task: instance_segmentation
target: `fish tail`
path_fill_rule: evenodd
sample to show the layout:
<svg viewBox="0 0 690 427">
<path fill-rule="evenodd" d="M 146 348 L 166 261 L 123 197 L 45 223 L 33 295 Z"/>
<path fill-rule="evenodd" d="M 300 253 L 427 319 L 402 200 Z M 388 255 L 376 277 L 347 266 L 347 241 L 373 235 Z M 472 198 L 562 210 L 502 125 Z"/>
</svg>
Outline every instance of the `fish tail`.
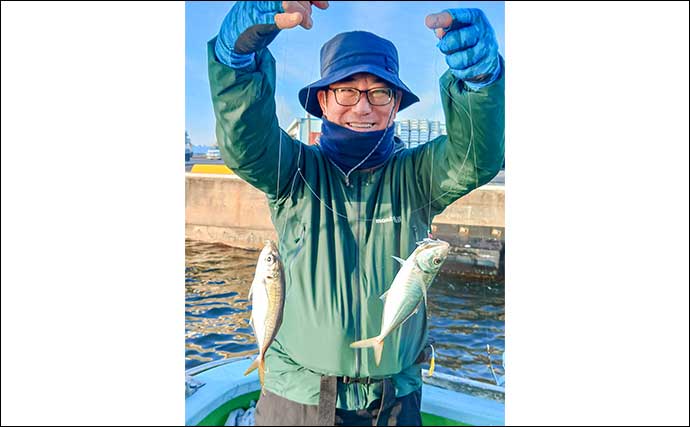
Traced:
<svg viewBox="0 0 690 427">
<path fill-rule="evenodd" d="M 244 374 L 245 376 L 258 368 L 258 373 L 262 389 L 264 382 L 265 364 L 264 357 L 258 356 L 250 365 L 247 369 Z"/>
<path fill-rule="evenodd" d="M 373 338 L 357 341 L 350 344 L 351 349 L 352 348 L 366 348 L 375 346 L 376 342 L 380 339 L 379 338 L 378 336 Z"/>
<path fill-rule="evenodd" d="M 260 359 L 258 371 L 261 386 L 262 390 L 264 388 L 265 368 L 265 362 L 263 358 Z"/>
<path fill-rule="evenodd" d="M 379 366 L 382 354 L 384 344 L 384 340 L 377 336 L 373 338 L 357 341 L 350 344 L 350 348 L 364 348 L 373 347 L 374 351 L 376 366 Z"/>
<path fill-rule="evenodd" d="M 253 361 L 247 369 L 244 374 L 246 376 L 254 370 L 260 367 L 260 359 L 258 356 L 257 358 L 253 360 Z"/>
</svg>

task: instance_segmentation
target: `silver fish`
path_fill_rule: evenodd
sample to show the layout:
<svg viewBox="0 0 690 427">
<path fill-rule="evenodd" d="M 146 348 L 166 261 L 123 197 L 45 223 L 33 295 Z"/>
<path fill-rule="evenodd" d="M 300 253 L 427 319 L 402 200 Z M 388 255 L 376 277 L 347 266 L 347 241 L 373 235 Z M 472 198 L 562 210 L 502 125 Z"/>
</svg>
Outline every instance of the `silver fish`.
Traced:
<svg viewBox="0 0 690 427">
<path fill-rule="evenodd" d="M 285 294 L 285 277 L 282 262 L 276 244 L 271 241 L 266 241 L 258 260 L 254 278 L 249 293 L 252 303 L 251 323 L 259 349 L 259 354 L 243 375 L 247 375 L 258 367 L 260 381 L 263 388 L 265 369 L 265 353 L 273 341 L 282 323 Z"/>
<path fill-rule="evenodd" d="M 354 342 L 349 346 L 353 348 L 364 348 L 373 347 L 376 365 L 379 366 L 385 339 L 388 335 L 419 310 L 422 300 L 426 307 L 427 290 L 446 259 L 450 248 L 449 243 L 440 240 L 424 239 L 406 260 L 394 257 L 402 266 L 389 289 L 380 298 L 385 301 L 384 305 L 381 328 L 379 335 L 375 337 Z"/>
</svg>

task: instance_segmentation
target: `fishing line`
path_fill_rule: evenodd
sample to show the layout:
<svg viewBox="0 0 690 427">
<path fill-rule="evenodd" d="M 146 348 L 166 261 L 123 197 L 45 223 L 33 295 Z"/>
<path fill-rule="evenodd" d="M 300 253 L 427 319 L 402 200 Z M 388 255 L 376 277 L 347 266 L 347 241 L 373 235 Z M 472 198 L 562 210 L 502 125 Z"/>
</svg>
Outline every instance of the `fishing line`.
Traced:
<svg viewBox="0 0 690 427">
<path fill-rule="evenodd" d="M 474 158 L 475 186 L 478 186 L 478 176 L 476 162 L 476 153 L 474 150 L 474 128 L 471 104 L 471 99 L 473 95 L 471 91 L 467 91 L 466 94 L 468 101 L 469 110 L 462 105 L 459 106 L 469 119 L 470 125 L 470 138 L 465 155 L 461 164 L 459 170 L 464 170 L 466 162 L 470 156 L 471 149 L 475 153 Z M 427 205 L 411 210 L 409 215 L 411 215 L 422 209 L 428 209 L 428 231 L 430 234 L 431 204 L 454 192 L 451 190 L 446 191 L 432 199 L 432 179 L 430 179 L 429 201 Z M 297 172 L 315 198 L 326 208 L 338 216 L 348 220 L 348 216 L 339 213 L 334 210 L 319 197 L 309 184 L 307 180 L 298 167 Z M 452 107 L 458 115 L 462 114 L 455 103 L 451 102 Z M 361 220 L 369 223 L 375 221 L 375 218 L 365 218 Z M 447 88 L 441 86 L 449 98 L 451 95 Z M 432 158 L 432 169 L 431 174 L 433 174 L 433 149 L 430 149 Z M 345 175 L 347 181 L 348 175 L 335 165 L 338 170 Z M 307 95 L 307 99 L 309 99 L 309 92 L 311 88 L 308 88 Z"/>
<path fill-rule="evenodd" d="M 478 176 L 476 158 L 476 151 L 474 141 L 474 129 L 471 98 L 473 93 L 472 91 L 466 91 L 468 106 L 469 110 L 460 104 L 460 106 L 469 119 L 470 125 L 470 138 L 464 158 L 459 170 L 464 170 L 465 164 L 469 156 L 471 149 L 474 155 L 475 188 L 478 187 Z M 429 202 L 428 205 L 428 232 L 431 236 L 431 204 L 451 193 L 452 191 L 447 191 L 432 200 L 432 189 L 434 160 L 433 159 L 434 151 L 431 149 L 431 161 L 432 167 L 430 173 Z M 441 90 L 445 92 L 451 102 L 451 105 L 457 114 L 460 115 L 460 111 L 458 110 L 449 90 L 444 85 L 439 85 Z M 438 69 L 438 56 L 434 56 L 434 70 L 437 76 L 441 74 Z M 436 92 L 435 100 L 440 104 L 441 102 L 439 92 Z M 447 127 L 446 132 L 447 135 Z"/>
<path fill-rule="evenodd" d="M 427 234 L 429 238 L 433 238 L 431 226 L 432 222 L 431 215 L 431 209 L 433 186 L 433 171 L 435 166 L 433 157 L 434 155 L 434 151 L 435 150 L 431 149 L 431 164 L 429 182 L 429 196 L 428 211 L 427 230 Z M 433 68 L 434 75 L 438 75 L 438 59 L 439 57 L 437 53 L 434 57 L 434 61 Z M 437 106 L 441 104 L 439 91 L 435 91 L 434 102 Z M 440 122 L 439 124 L 439 137 L 440 135 Z M 431 128 L 427 131 L 431 132 Z"/>
<path fill-rule="evenodd" d="M 434 150 L 432 146 L 431 150 L 431 162 L 429 182 L 429 200 L 428 207 L 427 230 L 427 236 L 429 239 L 433 239 L 432 228 L 431 208 L 433 188 L 433 173 L 435 165 L 434 160 Z M 429 344 L 432 352 L 427 374 L 429 378 L 433 375 L 435 368 L 435 350 L 432 344 Z M 433 71 L 434 75 L 439 75 L 438 64 L 439 55 L 434 55 Z M 440 91 L 435 91 L 435 94 L 433 102 L 436 106 L 440 106 Z M 428 318 L 429 314 L 428 309 L 425 306 L 425 314 Z M 439 124 L 439 134 L 437 138 L 441 136 L 440 121 Z M 427 132 L 431 133 L 431 128 L 429 128 Z M 432 135 L 428 135 L 429 139 Z"/>
<path fill-rule="evenodd" d="M 276 190 L 276 201 L 278 201 L 280 190 L 279 184 L 280 182 L 281 162 L 282 156 L 283 131 L 279 126 L 279 144 L 278 167 Z M 290 200 L 293 194 L 296 180 L 298 175 L 301 156 L 303 148 L 300 142 L 298 156 L 296 163 L 297 167 L 297 171 L 293 176 L 292 182 L 289 193 L 285 200 Z M 289 36 L 290 32 L 286 30 L 286 34 L 284 38 L 285 42 L 283 48 L 283 74 L 282 79 L 284 82 L 287 72 L 287 48 L 289 45 Z M 279 234 L 278 238 L 284 237 L 286 232 L 289 215 L 289 207 L 284 216 L 285 220 L 283 222 L 282 233 Z"/>
<path fill-rule="evenodd" d="M 384 133 L 383 134 L 377 143 L 367 155 L 356 165 L 346 174 L 346 181 L 350 182 L 349 181 L 349 175 L 366 161 L 376 150 L 379 146 L 386 135 L 391 125 L 391 121 L 395 107 L 396 100 L 397 96 L 397 90 L 396 90 L 391 103 L 391 108 Z M 366 96 L 368 103 L 368 92 Z M 375 106 L 371 105 L 372 109 Z M 361 98 L 361 92 L 360 95 Z"/>
<path fill-rule="evenodd" d="M 461 105 L 462 110 L 470 118 L 470 141 L 467 147 L 467 150 L 460 167 L 460 171 L 464 169 L 466 162 L 470 155 L 470 151 L 474 145 L 474 134 L 472 113 L 466 109 Z M 348 219 L 348 216 L 339 213 L 335 211 L 316 194 L 298 167 L 297 171 L 309 190 L 318 201 L 326 208 L 338 216 L 343 218 Z M 428 217 L 430 218 L 430 207 L 432 203 L 442 199 L 449 194 L 453 193 L 453 190 L 449 190 L 432 199 L 432 194 L 430 190 L 429 204 L 415 209 L 411 210 L 409 214 L 413 214 L 422 209 L 429 209 L 429 213 Z M 478 182 L 476 171 L 476 156 L 474 160 L 475 174 L 475 186 Z M 468 103 L 471 107 L 471 92 L 467 92 Z M 371 222 L 375 220 L 375 218 L 364 218 L 363 221 L 367 222 Z M 453 102 L 452 105 L 456 112 L 456 113 L 460 114 L 460 112 Z M 447 93 L 450 97 L 450 93 L 446 88 L 442 88 Z M 433 150 L 431 150 L 432 154 L 432 163 L 433 161 Z M 343 175 L 344 172 L 338 168 Z"/>
<path fill-rule="evenodd" d="M 278 125 L 279 137 L 278 155 L 277 178 L 276 189 L 275 196 L 277 202 L 280 194 L 280 179 L 281 171 L 282 149 L 283 138 L 282 137 L 282 130 L 278 119 L 276 116 L 279 126 Z M 284 38 L 285 42 L 283 48 L 283 80 L 286 74 L 287 62 L 287 56 L 288 36 L 289 32 L 288 31 Z M 284 106 L 282 106 L 284 113 Z M 278 237 L 280 240 L 280 235 Z"/>
</svg>

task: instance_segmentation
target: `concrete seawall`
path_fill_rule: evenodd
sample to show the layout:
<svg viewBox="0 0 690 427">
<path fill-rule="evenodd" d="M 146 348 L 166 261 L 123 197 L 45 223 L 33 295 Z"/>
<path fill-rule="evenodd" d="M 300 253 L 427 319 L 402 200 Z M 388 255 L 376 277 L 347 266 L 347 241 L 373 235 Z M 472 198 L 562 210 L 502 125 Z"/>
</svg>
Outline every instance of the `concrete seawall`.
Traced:
<svg viewBox="0 0 690 427">
<path fill-rule="evenodd" d="M 266 196 L 234 175 L 187 173 L 185 178 L 186 220 L 186 235 L 188 239 L 221 243 L 236 247 L 255 250 L 260 249 L 266 239 L 276 239 L 276 234 L 271 221 Z M 504 213 L 505 195 L 503 186 L 485 185 L 455 202 L 433 220 L 432 231 L 435 237 L 448 241 L 454 246 L 444 267 L 446 273 L 475 273 L 479 275 L 500 275 L 503 271 L 503 257 L 505 217 Z"/>
</svg>

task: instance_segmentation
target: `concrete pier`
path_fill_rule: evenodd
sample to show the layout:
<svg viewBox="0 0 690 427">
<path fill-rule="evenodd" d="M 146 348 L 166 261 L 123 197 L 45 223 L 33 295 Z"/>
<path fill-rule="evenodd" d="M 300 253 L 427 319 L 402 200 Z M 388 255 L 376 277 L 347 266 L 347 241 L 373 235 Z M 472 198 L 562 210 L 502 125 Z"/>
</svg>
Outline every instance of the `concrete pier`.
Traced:
<svg viewBox="0 0 690 427">
<path fill-rule="evenodd" d="M 186 221 L 186 235 L 188 239 L 210 242 L 219 242 L 230 246 L 254 250 L 261 249 L 266 238 L 275 240 L 277 236 L 272 224 L 265 195 L 234 175 L 221 174 L 186 173 L 185 181 Z M 505 225 L 505 195 L 503 185 L 488 184 L 473 191 L 454 203 L 434 219 L 432 230 L 434 237 L 448 241 L 452 246 L 451 254 L 444 266 L 444 272 L 495 276 L 503 274 L 503 264 Z"/>
</svg>

